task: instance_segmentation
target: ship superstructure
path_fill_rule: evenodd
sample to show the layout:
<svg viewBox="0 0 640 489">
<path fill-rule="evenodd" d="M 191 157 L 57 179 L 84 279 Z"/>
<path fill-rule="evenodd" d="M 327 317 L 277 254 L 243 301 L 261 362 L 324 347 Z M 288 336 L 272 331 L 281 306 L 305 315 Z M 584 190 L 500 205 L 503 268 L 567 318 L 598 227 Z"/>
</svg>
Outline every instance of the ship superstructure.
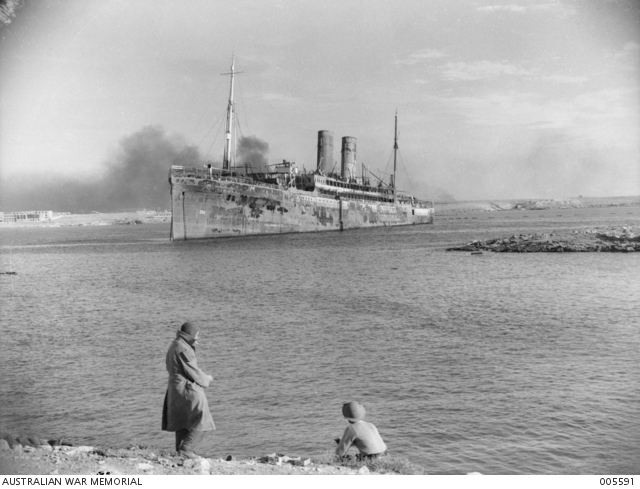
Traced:
<svg viewBox="0 0 640 489">
<path fill-rule="evenodd" d="M 434 223 L 433 203 L 419 200 L 396 189 L 395 181 L 397 145 L 397 113 L 395 120 L 394 149 L 394 173 L 388 185 L 380 179 L 373 183 L 371 173 L 365 174 L 364 165 L 361 176 L 356 175 L 357 140 L 353 137 L 342 137 L 341 164 L 334 163 L 333 150 L 333 132 L 324 130 L 318 132 L 317 168 L 313 171 L 300 172 L 295 163 L 287 161 L 271 166 L 269 171 L 259 173 L 253 172 L 246 166 L 232 167 L 233 121 L 235 107 L 233 98 L 234 90 L 235 60 L 231 62 L 231 82 L 226 125 L 226 137 L 222 168 L 187 168 L 180 166 L 172 166 L 169 173 L 172 206 L 171 239 L 180 240 L 263 234 L 333 231 L 367 227 Z"/>
</svg>

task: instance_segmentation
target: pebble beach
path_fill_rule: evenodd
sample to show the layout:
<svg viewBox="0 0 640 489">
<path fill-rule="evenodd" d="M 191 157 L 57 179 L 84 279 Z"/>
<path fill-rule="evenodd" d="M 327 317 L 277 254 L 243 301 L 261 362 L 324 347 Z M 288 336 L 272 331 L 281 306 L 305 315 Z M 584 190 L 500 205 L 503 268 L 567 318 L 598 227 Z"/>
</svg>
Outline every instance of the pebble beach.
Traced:
<svg viewBox="0 0 640 489">
<path fill-rule="evenodd" d="M 259 457 L 239 460 L 230 455 L 224 459 L 214 459 L 202 457 L 194 459 L 185 459 L 168 450 L 156 450 L 146 447 L 133 446 L 125 448 L 112 448 L 85 446 L 74 446 L 61 440 L 45 440 L 32 437 L 16 437 L 7 433 L 0 440 L 0 475 L 49 475 L 121 476 L 142 475 L 359 475 L 426 474 L 422 468 L 402 460 L 390 460 L 384 463 L 351 463 L 344 465 L 331 463 L 332 454 L 328 453 L 321 459 L 317 460 L 302 456 L 290 456 L 276 452 Z"/>
</svg>

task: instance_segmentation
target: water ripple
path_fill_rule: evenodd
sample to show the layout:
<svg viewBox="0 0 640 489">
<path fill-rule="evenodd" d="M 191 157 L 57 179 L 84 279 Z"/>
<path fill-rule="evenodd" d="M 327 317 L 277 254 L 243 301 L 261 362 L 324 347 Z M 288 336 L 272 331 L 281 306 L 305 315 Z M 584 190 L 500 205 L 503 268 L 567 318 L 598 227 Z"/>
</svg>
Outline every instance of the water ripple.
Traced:
<svg viewBox="0 0 640 489">
<path fill-rule="evenodd" d="M 255 456 L 274 451 L 310 455 L 329 451 L 346 426 L 339 409 L 343 401 L 360 400 L 392 451 L 424 465 L 430 473 L 637 473 L 640 468 L 638 417 L 640 369 L 636 358 L 640 345 L 637 273 L 640 256 L 631 254 L 485 255 L 478 257 L 443 252 L 444 248 L 472 239 L 569 226 L 590 226 L 604 218 L 592 215 L 563 220 L 542 216 L 522 223 L 511 215 L 500 222 L 486 218 L 420 227 L 178 243 L 163 241 L 165 227 L 14 230 L 3 237 L 0 258 L 19 273 L 8 282 L 3 276 L 0 324 L 3 342 L 0 426 L 13 431 L 75 438 L 83 443 L 122 444 L 135 442 L 171 448 L 172 435 L 160 431 L 160 414 L 167 382 L 163 358 L 179 324 L 187 318 L 203 326 L 198 354 L 200 365 L 216 378 L 207 394 L 218 430 L 206 438 L 203 451 L 210 456 Z"/>
</svg>

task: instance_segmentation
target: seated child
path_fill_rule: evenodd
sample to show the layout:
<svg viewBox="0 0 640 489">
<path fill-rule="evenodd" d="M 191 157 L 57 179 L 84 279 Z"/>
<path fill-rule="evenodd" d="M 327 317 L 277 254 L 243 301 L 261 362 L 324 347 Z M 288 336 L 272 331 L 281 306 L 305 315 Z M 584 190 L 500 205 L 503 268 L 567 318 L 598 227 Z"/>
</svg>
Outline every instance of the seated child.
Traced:
<svg viewBox="0 0 640 489">
<path fill-rule="evenodd" d="M 350 423 L 346 429 L 341 439 L 336 439 L 338 446 L 335 453 L 339 456 L 343 456 L 353 443 L 357 447 L 360 453 L 358 458 L 376 458 L 386 453 L 387 447 L 380 436 L 376 427 L 371 423 L 363 421 L 366 413 L 363 405 L 355 401 L 344 404 L 342 408 L 342 414 Z"/>
</svg>

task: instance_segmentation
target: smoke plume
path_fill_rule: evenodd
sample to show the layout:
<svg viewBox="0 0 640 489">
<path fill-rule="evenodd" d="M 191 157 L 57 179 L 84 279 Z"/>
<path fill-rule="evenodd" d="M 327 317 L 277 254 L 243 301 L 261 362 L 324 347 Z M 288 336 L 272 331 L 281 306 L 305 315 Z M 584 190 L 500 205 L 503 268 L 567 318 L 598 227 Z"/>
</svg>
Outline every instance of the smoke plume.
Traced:
<svg viewBox="0 0 640 489">
<path fill-rule="evenodd" d="M 4 25 L 10 24 L 13 18 L 15 18 L 17 12 L 23 5 L 23 0 L 0 0 L 0 28 Z"/>
<path fill-rule="evenodd" d="M 129 211 L 143 209 L 151 209 L 162 210 L 170 208 L 170 187 L 168 181 L 168 172 L 172 164 L 190 167 L 202 167 L 204 163 L 196 146 L 189 146 L 182 137 L 175 135 L 167 135 L 161 126 L 146 126 L 137 132 L 122 138 L 115 156 L 105 163 L 105 170 L 102 177 L 95 181 L 83 181 L 59 177 L 46 178 L 38 177 L 27 178 L 22 176 L 2 180 L 2 209 L 6 211 L 17 210 L 48 210 L 77 213 Z"/>
<path fill-rule="evenodd" d="M 237 149 L 237 159 L 240 165 L 248 168 L 248 172 L 263 173 L 268 171 L 268 163 L 267 154 L 269 150 L 269 146 L 267 142 L 261 140 L 255 136 L 240 137 Z"/>
</svg>

